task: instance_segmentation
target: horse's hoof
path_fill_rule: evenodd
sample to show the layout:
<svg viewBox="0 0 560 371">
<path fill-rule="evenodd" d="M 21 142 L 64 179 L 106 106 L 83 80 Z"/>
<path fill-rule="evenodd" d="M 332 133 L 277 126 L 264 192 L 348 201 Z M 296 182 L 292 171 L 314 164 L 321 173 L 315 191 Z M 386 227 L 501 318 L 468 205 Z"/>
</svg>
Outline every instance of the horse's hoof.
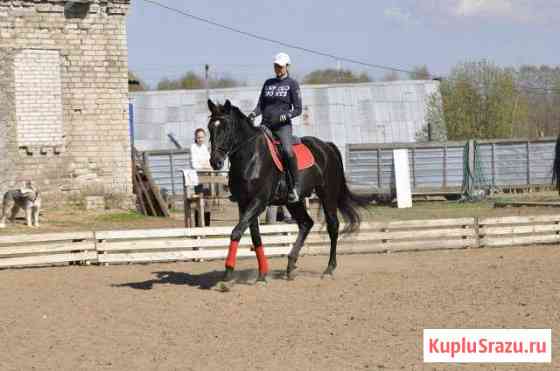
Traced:
<svg viewBox="0 0 560 371">
<path fill-rule="evenodd" d="M 287 271 L 287 275 L 286 277 L 288 281 L 292 281 L 294 280 L 296 276 L 294 272 L 292 271 L 288 272 Z"/>
<path fill-rule="evenodd" d="M 222 280 L 224 282 L 228 282 L 232 281 L 234 277 L 233 276 L 233 272 L 234 272 L 233 268 L 228 267 L 227 266 L 223 275 Z"/>
<path fill-rule="evenodd" d="M 233 287 L 233 281 L 226 282 L 222 281 L 219 281 L 216 286 L 216 290 L 220 292 L 230 292 Z"/>
<path fill-rule="evenodd" d="M 256 280 L 255 284 L 257 285 L 264 286 L 268 283 L 267 276 L 266 274 L 259 274 Z"/>
<path fill-rule="evenodd" d="M 327 278 L 334 279 L 334 268 L 328 267 L 323 273 L 322 277 L 321 277 L 322 279 Z"/>
<path fill-rule="evenodd" d="M 296 263 L 297 260 L 296 259 L 288 258 L 288 263 L 286 271 L 287 279 L 289 280 L 293 280 L 295 277 L 294 272 L 297 268 Z"/>
</svg>

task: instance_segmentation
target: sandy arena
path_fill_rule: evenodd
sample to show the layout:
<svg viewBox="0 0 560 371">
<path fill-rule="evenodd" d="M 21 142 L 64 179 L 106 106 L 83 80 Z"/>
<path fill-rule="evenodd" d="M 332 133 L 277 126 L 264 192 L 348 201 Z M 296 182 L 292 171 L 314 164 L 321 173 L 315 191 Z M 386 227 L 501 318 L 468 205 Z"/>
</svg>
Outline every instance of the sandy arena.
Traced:
<svg viewBox="0 0 560 371">
<path fill-rule="evenodd" d="M 103 266 L 82 266 L 5 270 L 1 272 L 1 370 L 270 370 L 328 370 L 367 369 L 403 370 L 462 369 L 560 369 L 557 337 L 560 330 L 560 248 L 535 247 L 340 256 L 336 279 L 321 279 L 320 274 L 327 264 L 327 256 L 301 257 L 299 277 L 291 283 L 280 277 L 286 265 L 286 258 L 271 259 L 273 275 L 267 286 L 253 285 L 256 262 L 252 258 L 238 263 L 238 282 L 230 293 L 222 293 L 212 288 L 221 276 L 222 261 L 191 263 Z M 553 328 L 553 365 L 464 365 L 460 367 L 422 364 L 422 328 L 498 328 Z"/>
</svg>

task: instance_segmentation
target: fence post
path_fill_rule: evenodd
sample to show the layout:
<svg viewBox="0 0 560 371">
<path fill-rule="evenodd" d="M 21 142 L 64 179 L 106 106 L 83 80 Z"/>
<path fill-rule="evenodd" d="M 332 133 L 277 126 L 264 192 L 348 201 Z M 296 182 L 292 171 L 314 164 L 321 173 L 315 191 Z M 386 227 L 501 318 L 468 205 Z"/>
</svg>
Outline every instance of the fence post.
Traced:
<svg viewBox="0 0 560 371">
<path fill-rule="evenodd" d="M 412 189 L 413 191 L 416 189 L 417 185 L 416 179 L 415 162 L 415 156 L 416 152 L 415 147 L 412 147 L 411 150 L 411 163 L 412 183 Z"/>
<path fill-rule="evenodd" d="M 447 149 L 447 144 L 444 144 L 443 149 L 443 171 L 442 178 L 443 176 L 442 182 L 442 186 L 444 189 L 447 188 L 447 158 L 448 154 Z"/>
<path fill-rule="evenodd" d="M 479 218 L 480 217 L 476 216 L 474 218 L 474 223 L 475 241 L 475 248 L 479 248 L 481 247 L 480 240 L 481 238 L 480 233 L 480 229 Z"/>
<path fill-rule="evenodd" d="M 174 180 L 175 172 L 174 163 L 173 152 L 170 152 L 169 156 L 170 166 L 171 185 L 172 189 L 172 194 L 174 197 L 176 193 L 175 190 L 175 178 Z"/>
<path fill-rule="evenodd" d="M 527 141 L 526 146 L 526 152 L 527 174 L 527 178 L 528 192 L 530 192 L 531 188 L 531 177 L 530 170 L 531 172 L 530 159 L 530 150 L 531 148 L 530 143 L 531 142 Z"/>
<path fill-rule="evenodd" d="M 468 143 L 468 166 L 469 170 L 474 177 L 475 174 L 475 149 L 474 140 L 469 140 Z"/>
<path fill-rule="evenodd" d="M 381 170 L 381 152 L 379 148 L 375 151 L 377 151 L 377 175 L 378 189 L 381 189 L 382 185 Z"/>
<path fill-rule="evenodd" d="M 495 143 L 491 143 L 491 168 L 492 182 L 492 186 L 495 187 L 496 187 L 496 179 L 495 181 L 496 175 L 496 168 L 495 149 Z"/>
</svg>

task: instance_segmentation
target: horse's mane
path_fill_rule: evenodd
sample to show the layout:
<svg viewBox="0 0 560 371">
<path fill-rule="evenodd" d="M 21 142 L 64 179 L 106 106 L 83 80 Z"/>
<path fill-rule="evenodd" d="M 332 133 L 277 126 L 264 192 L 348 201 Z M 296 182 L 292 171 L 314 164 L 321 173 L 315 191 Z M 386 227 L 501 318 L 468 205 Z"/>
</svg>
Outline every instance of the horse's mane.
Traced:
<svg viewBox="0 0 560 371">
<path fill-rule="evenodd" d="M 245 125 L 249 128 L 254 131 L 257 130 L 249 119 L 237 106 L 231 105 L 231 111 L 233 115 L 240 124 Z"/>
</svg>

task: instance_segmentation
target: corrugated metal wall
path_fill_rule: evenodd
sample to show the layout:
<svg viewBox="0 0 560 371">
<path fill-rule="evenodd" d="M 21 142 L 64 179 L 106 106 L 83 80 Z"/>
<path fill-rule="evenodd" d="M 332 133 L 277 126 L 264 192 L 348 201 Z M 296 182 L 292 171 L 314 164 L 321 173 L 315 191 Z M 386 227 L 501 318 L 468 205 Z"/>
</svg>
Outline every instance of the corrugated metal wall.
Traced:
<svg viewBox="0 0 560 371">
<path fill-rule="evenodd" d="M 369 144 L 352 144 L 347 146 L 346 171 L 349 181 L 358 186 L 369 186 L 381 189 L 389 189 L 393 183 L 393 150 L 403 148 L 409 149 L 410 173 L 413 191 L 461 191 L 465 163 L 464 154 L 466 142 L 446 142 L 448 143 L 393 144 L 389 145 Z M 550 185 L 554 155 L 555 137 L 536 141 L 502 140 L 477 142 L 476 151 L 476 161 L 481 170 L 479 174 L 487 184 L 500 188 L 522 188 L 534 186 Z"/>
<path fill-rule="evenodd" d="M 302 86 L 303 114 L 294 121 L 296 135 L 302 136 L 309 135 L 333 142 L 343 149 L 347 143 L 370 143 L 415 142 L 416 133 L 425 126 L 426 103 L 430 95 L 439 92 L 439 81 L 398 81 L 393 82 L 339 85 Z M 170 132 L 186 148 L 192 143 L 194 130 L 199 127 L 206 128 L 208 119 L 207 97 L 205 90 L 178 90 L 170 91 L 135 92 L 130 94 L 134 109 L 134 123 L 135 145 L 139 151 L 176 148 L 167 137 Z M 210 90 L 210 98 L 222 102 L 229 99 L 244 112 L 248 113 L 255 107 L 260 91 L 260 87 L 246 87 L 242 88 Z"/>
</svg>

